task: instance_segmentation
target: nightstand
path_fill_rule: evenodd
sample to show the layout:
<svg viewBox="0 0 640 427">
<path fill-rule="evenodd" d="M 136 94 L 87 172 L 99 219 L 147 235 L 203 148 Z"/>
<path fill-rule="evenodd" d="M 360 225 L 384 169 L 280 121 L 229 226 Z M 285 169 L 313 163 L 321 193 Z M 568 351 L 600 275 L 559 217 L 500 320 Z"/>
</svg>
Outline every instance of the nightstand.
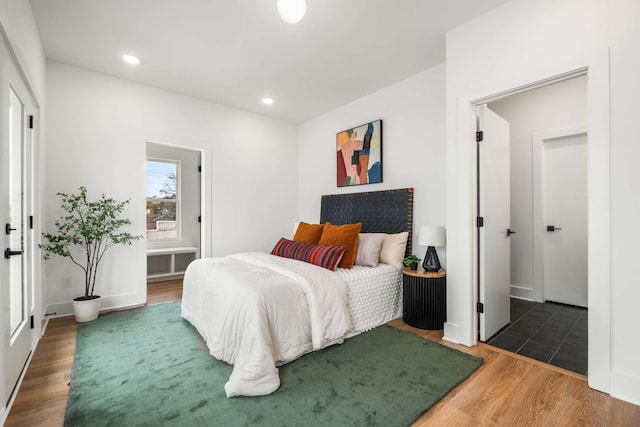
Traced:
<svg viewBox="0 0 640 427">
<path fill-rule="evenodd" d="M 443 269 L 437 272 L 427 272 L 421 269 L 415 271 L 407 267 L 402 269 L 403 277 L 403 319 L 408 325 L 423 329 L 434 330 L 443 329 L 446 318 L 446 271 Z"/>
</svg>

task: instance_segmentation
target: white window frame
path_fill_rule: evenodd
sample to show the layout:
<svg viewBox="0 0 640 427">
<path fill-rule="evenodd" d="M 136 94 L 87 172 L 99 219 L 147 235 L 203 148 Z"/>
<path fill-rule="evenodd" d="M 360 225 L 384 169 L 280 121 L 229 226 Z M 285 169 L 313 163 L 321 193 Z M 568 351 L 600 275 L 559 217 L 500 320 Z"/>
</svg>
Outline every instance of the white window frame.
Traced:
<svg viewBox="0 0 640 427">
<path fill-rule="evenodd" d="M 145 165 L 150 161 L 155 162 L 170 163 L 176 165 L 176 198 L 174 199 L 169 199 L 146 197 L 145 212 L 148 201 L 167 202 L 172 202 L 175 200 L 176 208 L 176 238 L 156 239 L 148 239 L 148 241 L 152 243 L 175 242 L 181 242 L 181 164 L 181 160 L 155 157 L 147 157 L 146 160 Z M 149 179 L 145 171 L 145 173 L 145 180 Z M 145 183 L 148 187 L 148 182 Z M 145 224 L 146 222 L 146 215 L 145 217 Z"/>
</svg>

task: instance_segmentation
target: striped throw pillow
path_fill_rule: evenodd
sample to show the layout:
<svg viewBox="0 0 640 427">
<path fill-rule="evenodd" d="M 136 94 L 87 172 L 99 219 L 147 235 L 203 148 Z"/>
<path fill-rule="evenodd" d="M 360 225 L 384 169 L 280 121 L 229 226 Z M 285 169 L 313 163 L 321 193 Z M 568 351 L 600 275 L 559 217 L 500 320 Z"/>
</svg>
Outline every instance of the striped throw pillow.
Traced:
<svg viewBox="0 0 640 427">
<path fill-rule="evenodd" d="M 318 245 L 310 243 L 292 241 L 281 237 L 270 254 L 302 261 L 326 268 L 330 270 L 334 271 L 347 249 L 345 246 L 336 246 Z"/>
</svg>

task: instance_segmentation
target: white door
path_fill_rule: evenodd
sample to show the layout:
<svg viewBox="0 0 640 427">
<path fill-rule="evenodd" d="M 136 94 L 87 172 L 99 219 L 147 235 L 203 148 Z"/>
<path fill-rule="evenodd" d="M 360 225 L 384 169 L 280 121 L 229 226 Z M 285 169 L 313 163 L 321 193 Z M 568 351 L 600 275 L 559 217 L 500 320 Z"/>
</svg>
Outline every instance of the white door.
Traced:
<svg viewBox="0 0 640 427">
<path fill-rule="evenodd" d="M 32 237 L 28 229 L 28 216 L 30 189 L 30 151 L 31 132 L 28 118 L 33 112 L 32 102 L 28 91 L 5 46 L 0 44 L 2 67 L 2 81 L 0 97 L 2 101 L 2 119 L 0 128 L 2 129 L 2 216 L 3 253 L 2 264 L 2 300 L 8 302 L 2 305 L 2 371 L 3 382 L 2 389 L 3 403 L 8 402 L 31 350 L 31 317 L 34 306 L 32 298 L 32 291 L 29 281 L 32 277 Z"/>
<path fill-rule="evenodd" d="M 479 316 L 479 333 L 481 341 L 486 341 L 510 322 L 510 235 L 508 231 L 510 226 L 510 148 L 509 123 L 483 105 L 478 108 L 479 127 L 483 134 L 483 140 L 478 143 L 478 211 L 484 225 L 478 227 L 479 259 L 479 290 L 478 301 L 484 306 Z"/>
<path fill-rule="evenodd" d="M 587 307 L 587 182 L 587 135 L 582 135 L 544 142 L 542 171 L 543 187 L 543 200 L 545 225 L 544 252 L 544 286 L 545 300 Z"/>
</svg>

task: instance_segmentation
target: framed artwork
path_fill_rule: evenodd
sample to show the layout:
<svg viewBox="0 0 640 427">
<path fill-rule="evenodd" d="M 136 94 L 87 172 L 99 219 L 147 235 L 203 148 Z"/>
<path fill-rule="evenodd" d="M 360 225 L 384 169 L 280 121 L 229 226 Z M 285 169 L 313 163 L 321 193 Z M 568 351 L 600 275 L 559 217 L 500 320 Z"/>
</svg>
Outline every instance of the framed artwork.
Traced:
<svg viewBox="0 0 640 427">
<path fill-rule="evenodd" d="M 337 133 L 336 138 L 337 166 L 337 187 L 378 183 L 382 183 L 382 120 L 378 120 L 360 126 Z"/>
</svg>

